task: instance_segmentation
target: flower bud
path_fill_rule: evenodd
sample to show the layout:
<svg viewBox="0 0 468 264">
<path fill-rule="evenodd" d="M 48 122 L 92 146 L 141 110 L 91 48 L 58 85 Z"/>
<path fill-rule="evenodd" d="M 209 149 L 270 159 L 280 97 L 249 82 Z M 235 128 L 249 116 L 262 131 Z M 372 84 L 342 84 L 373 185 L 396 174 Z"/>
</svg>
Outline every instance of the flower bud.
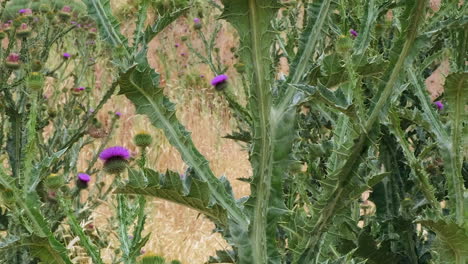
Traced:
<svg viewBox="0 0 468 264">
<path fill-rule="evenodd" d="M 13 190 L 7 189 L 5 189 L 1 191 L 1 195 L 2 199 L 5 203 L 6 204 L 13 204 L 15 201 L 14 193 Z"/>
<path fill-rule="evenodd" d="M 22 23 L 19 28 L 18 28 L 16 32 L 16 36 L 20 38 L 26 38 L 30 36 L 31 34 L 31 30 L 29 26 L 25 23 Z"/>
<path fill-rule="evenodd" d="M 234 66 L 234 67 L 238 73 L 245 73 L 245 64 L 238 62 L 240 63 L 236 63 Z"/>
<path fill-rule="evenodd" d="M 145 148 L 151 145 L 152 141 L 152 136 L 149 134 L 145 132 L 140 132 L 134 136 L 134 144 L 139 147 L 144 148 Z"/>
<path fill-rule="evenodd" d="M 10 53 L 7 57 L 6 59 L 5 66 L 10 69 L 15 70 L 20 68 L 20 55 L 16 53 Z"/>
<path fill-rule="evenodd" d="M 35 91 L 39 90 L 43 87 L 44 83 L 44 78 L 42 74 L 38 72 L 33 72 L 28 76 L 27 81 L 27 87 L 32 90 L 36 90 Z"/>
<path fill-rule="evenodd" d="M 336 51 L 339 53 L 345 53 L 349 52 L 352 48 L 353 47 L 353 43 L 352 39 L 343 35 L 339 37 L 336 43 Z"/>
<path fill-rule="evenodd" d="M 71 14 L 72 10 L 70 6 L 63 6 L 63 7 L 59 12 L 59 16 L 62 21 L 67 21 L 71 16 Z"/>
<path fill-rule="evenodd" d="M 54 174 L 50 174 L 45 180 L 44 184 L 47 188 L 51 189 L 56 190 L 63 186 L 64 184 L 64 180 L 62 176 L 60 175 Z"/>
</svg>

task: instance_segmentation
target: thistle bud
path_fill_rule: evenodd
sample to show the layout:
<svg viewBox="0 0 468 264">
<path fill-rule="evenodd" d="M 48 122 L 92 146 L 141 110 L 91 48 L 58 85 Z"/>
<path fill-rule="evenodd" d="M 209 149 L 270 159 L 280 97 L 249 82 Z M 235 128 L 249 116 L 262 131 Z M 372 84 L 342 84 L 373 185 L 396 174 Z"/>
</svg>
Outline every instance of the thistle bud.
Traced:
<svg viewBox="0 0 468 264">
<path fill-rule="evenodd" d="M 195 30 L 199 30 L 203 27 L 202 26 L 200 18 L 194 18 L 194 28 Z"/>
<path fill-rule="evenodd" d="M 236 63 L 234 66 L 234 67 L 238 73 L 245 73 L 245 64 L 241 63 Z"/>
<path fill-rule="evenodd" d="M 2 199 L 5 203 L 6 204 L 13 204 L 15 201 L 14 193 L 13 190 L 7 189 L 5 189 L 1 191 L 1 195 Z"/>
<path fill-rule="evenodd" d="M 76 88 L 77 87 L 71 89 L 71 91 L 72 95 L 77 96 L 78 96 L 82 95 L 85 90 L 85 88 L 83 87 L 78 87 Z"/>
<path fill-rule="evenodd" d="M 22 23 L 19 28 L 18 28 L 16 32 L 16 36 L 20 38 L 26 38 L 30 36 L 31 34 L 31 30 L 29 26 L 25 23 Z"/>
<path fill-rule="evenodd" d="M 59 12 L 59 16 L 62 20 L 63 21 L 67 21 L 71 16 L 71 14 L 72 10 L 70 6 L 63 6 L 63 7 Z"/>
<path fill-rule="evenodd" d="M 15 70 L 20 68 L 20 55 L 16 53 L 10 53 L 7 57 L 6 59 L 5 66 L 10 69 Z"/>
<path fill-rule="evenodd" d="M 38 72 L 39 71 L 42 69 L 42 65 L 41 61 L 37 60 L 33 60 L 35 61 L 32 61 L 31 66 L 32 71 Z"/>
<path fill-rule="evenodd" d="M 146 132 L 140 132 L 136 134 L 133 139 L 136 146 L 143 148 L 145 148 L 151 145 L 152 141 L 152 136 Z"/>
<path fill-rule="evenodd" d="M 339 53 L 345 53 L 349 52 L 352 48 L 353 47 L 353 43 L 352 39 L 343 35 L 341 35 L 338 39 L 336 43 L 336 51 Z"/>
<path fill-rule="evenodd" d="M 32 13 L 32 9 L 28 8 L 24 9 L 20 9 L 18 12 L 21 16 L 25 16 L 28 17 L 32 16 L 33 12 Z"/>
<path fill-rule="evenodd" d="M 35 91 L 39 90 L 43 87 L 44 83 L 44 78 L 42 74 L 38 72 L 33 72 L 28 76 L 27 81 L 27 87 L 32 90 L 36 90 Z"/>
<path fill-rule="evenodd" d="M 63 177 L 60 175 L 54 174 L 50 174 L 45 180 L 44 185 L 48 188 L 54 190 L 56 190 L 63 186 L 65 183 Z"/>
<path fill-rule="evenodd" d="M 162 263 L 166 263 L 164 258 L 159 256 L 157 256 L 151 253 L 146 253 L 143 257 L 142 255 L 141 261 L 138 263 L 143 264 L 147 264 Z"/>
</svg>

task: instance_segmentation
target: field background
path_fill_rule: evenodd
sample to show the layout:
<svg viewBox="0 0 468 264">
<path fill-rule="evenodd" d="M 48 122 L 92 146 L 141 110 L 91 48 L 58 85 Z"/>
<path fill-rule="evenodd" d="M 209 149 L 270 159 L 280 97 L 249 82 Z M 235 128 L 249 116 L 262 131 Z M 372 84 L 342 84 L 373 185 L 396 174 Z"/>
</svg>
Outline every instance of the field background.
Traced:
<svg viewBox="0 0 468 264">
<path fill-rule="evenodd" d="M 211 167 L 217 176 L 225 175 L 231 180 L 236 198 L 250 194 L 248 185 L 235 179 L 249 176 L 251 172 L 246 151 L 238 144 L 222 137 L 231 131 L 233 122 L 226 104 L 209 84 L 212 76 L 208 68 L 200 63 L 181 40 L 182 35 L 188 36 L 195 48 L 201 49 L 202 45 L 192 28 L 192 20 L 198 14 L 192 10 L 185 16 L 180 18 L 150 43 L 148 57 L 151 64 L 161 75 L 161 85 L 165 88 L 165 92 L 177 106 L 179 119 L 192 134 L 193 142 L 210 163 Z M 151 238 L 143 250 L 163 256 L 168 260 L 177 259 L 186 264 L 204 263 L 218 249 L 229 247 L 220 236 L 211 232 L 215 226 L 195 211 L 175 204 L 148 197 L 147 211 L 148 215 L 145 232 L 151 232 Z M 119 111 L 123 114 L 119 122 L 119 126 L 109 145 L 123 145 L 136 152 L 131 142 L 134 134 L 142 130 L 149 132 L 155 137 L 155 143 L 149 149 L 149 166 L 160 171 L 169 169 L 183 173 L 186 168 L 177 151 L 168 144 L 160 130 L 155 130 L 143 116 L 134 116 L 134 109 L 124 97 L 115 96 L 105 107 L 98 117 L 105 125 L 109 123 L 107 110 Z M 223 27 L 219 34 L 217 44 L 224 65 L 229 66 L 228 74 L 231 78 L 230 84 L 234 92 L 240 89 L 239 82 L 232 65 L 235 63 L 231 48 L 237 46 L 234 30 L 223 23 Z M 116 14 L 126 20 L 122 25 L 122 32 L 128 36 L 134 27 L 131 15 L 135 11 L 128 0 L 110 0 L 111 4 Z M 448 63 L 444 61 L 439 69 L 425 81 L 433 99 L 441 94 L 445 76 L 448 72 Z M 102 206 L 94 215 L 94 225 L 105 226 L 113 210 L 110 202 Z M 210 7 L 204 12 L 203 23 L 203 32 L 212 32 L 219 12 Z M 82 153 L 81 166 L 85 167 L 87 158 L 91 156 L 93 149 Z M 96 68 L 96 78 L 105 80 L 105 69 Z M 431 1 L 431 7 L 437 11 L 440 1 Z M 287 67 L 282 67 L 281 71 L 287 74 Z M 180 46 L 174 47 L 177 42 Z"/>
</svg>

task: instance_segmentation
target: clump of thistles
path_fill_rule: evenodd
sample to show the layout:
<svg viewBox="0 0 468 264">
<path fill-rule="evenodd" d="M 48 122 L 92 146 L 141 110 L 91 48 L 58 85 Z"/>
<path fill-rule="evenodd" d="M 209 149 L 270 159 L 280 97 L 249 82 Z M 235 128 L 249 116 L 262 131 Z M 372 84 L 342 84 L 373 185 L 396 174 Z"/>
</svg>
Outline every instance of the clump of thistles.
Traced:
<svg viewBox="0 0 468 264">
<path fill-rule="evenodd" d="M 77 178 L 76 184 L 79 189 L 85 189 L 87 188 L 91 178 L 89 177 L 91 176 L 85 173 L 78 173 Z"/>
<path fill-rule="evenodd" d="M 222 74 L 217 76 L 212 79 L 211 83 L 215 88 L 218 91 L 220 91 L 226 88 L 227 84 L 228 76 L 224 74 Z"/>
<path fill-rule="evenodd" d="M 145 148 L 151 145 L 152 143 L 152 136 L 148 133 L 144 131 L 143 131 L 136 134 L 133 139 L 135 145 L 142 148 Z"/>
<path fill-rule="evenodd" d="M 127 167 L 130 156 L 129 150 L 121 146 L 114 146 L 104 150 L 100 153 L 99 158 L 104 161 L 104 171 L 111 174 L 119 174 L 123 172 Z"/>
</svg>

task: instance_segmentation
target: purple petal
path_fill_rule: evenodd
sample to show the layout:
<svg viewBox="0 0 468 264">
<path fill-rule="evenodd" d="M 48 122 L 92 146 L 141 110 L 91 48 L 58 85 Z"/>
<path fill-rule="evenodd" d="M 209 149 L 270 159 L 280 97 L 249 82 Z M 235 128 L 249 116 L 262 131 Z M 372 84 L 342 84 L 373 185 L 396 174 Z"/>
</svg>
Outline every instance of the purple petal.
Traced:
<svg viewBox="0 0 468 264">
<path fill-rule="evenodd" d="M 89 175 L 85 173 L 79 173 L 78 175 L 78 179 L 83 182 L 89 182 L 90 180 L 90 175 Z"/>
<path fill-rule="evenodd" d="M 220 75 L 219 75 L 213 78 L 211 82 L 212 85 L 215 86 L 224 82 L 228 80 L 228 76 L 224 74 Z"/>
<path fill-rule="evenodd" d="M 114 158 L 128 159 L 130 156 L 129 150 L 121 146 L 115 146 L 106 149 L 101 152 L 99 156 L 101 160 L 107 161 L 108 160 Z"/>
</svg>

